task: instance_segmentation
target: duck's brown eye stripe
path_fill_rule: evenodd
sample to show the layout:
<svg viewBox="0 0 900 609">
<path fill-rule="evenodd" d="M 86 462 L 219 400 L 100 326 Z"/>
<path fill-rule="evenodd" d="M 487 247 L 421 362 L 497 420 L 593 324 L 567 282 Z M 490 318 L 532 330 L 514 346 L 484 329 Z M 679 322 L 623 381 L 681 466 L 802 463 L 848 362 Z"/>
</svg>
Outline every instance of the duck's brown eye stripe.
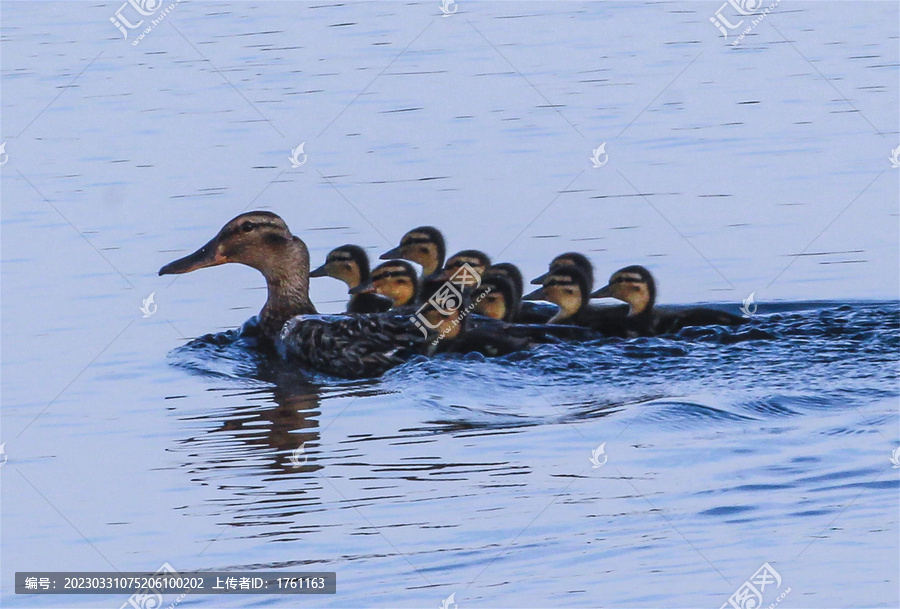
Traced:
<svg viewBox="0 0 900 609">
<path fill-rule="evenodd" d="M 546 285 L 549 286 L 573 286 L 578 285 L 574 282 L 569 280 L 557 279 L 550 279 Z"/>
<path fill-rule="evenodd" d="M 408 272 L 401 270 L 395 271 L 387 271 L 381 272 L 373 276 L 373 280 L 376 281 L 392 277 L 408 277 Z"/>
<path fill-rule="evenodd" d="M 628 282 L 641 283 L 645 283 L 645 280 L 639 276 L 635 275 L 624 275 L 622 276 L 617 276 L 612 279 L 610 283 L 623 283 Z"/>
</svg>

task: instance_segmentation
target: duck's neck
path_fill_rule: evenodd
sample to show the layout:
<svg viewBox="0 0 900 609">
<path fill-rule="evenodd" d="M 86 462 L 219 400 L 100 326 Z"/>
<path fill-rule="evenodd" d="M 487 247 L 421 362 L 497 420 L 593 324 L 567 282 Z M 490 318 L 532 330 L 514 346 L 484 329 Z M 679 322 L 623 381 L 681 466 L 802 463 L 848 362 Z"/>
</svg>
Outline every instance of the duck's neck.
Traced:
<svg viewBox="0 0 900 609">
<path fill-rule="evenodd" d="M 585 305 L 585 303 L 580 303 L 565 302 L 556 304 L 559 308 L 557 313 L 546 322 L 549 324 L 560 324 L 573 319 L 581 312 Z"/>
<path fill-rule="evenodd" d="M 278 263 L 259 269 L 266 278 L 268 294 L 267 300 L 260 314 L 260 324 L 267 335 L 273 339 L 278 336 L 285 322 L 292 317 L 301 314 L 316 314 L 317 312 L 309 297 L 309 254 L 306 246 L 300 238 L 295 237 L 284 245 L 286 252 L 278 256 Z"/>
<path fill-rule="evenodd" d="M 654 299 L 650 294 L 642 293 L 627 302 L 630 306 L 628 316 L 634 317 L 651 314 L 654 304 Z"/>
</svg>

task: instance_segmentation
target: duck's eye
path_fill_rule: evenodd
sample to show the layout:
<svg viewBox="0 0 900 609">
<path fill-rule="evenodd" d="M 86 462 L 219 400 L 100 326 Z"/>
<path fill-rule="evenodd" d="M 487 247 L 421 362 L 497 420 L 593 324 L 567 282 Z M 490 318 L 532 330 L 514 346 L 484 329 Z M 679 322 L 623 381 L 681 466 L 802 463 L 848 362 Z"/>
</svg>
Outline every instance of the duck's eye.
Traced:
<svg viewBox="0 0 900 609">
<path fill-rule="evenodd" d="M 247 221 L 249 222 L 244 222 L 240 227 L 243 232 L 248 232 L 252 231 L 255 227 L 254 223 Z"/>
</svg>

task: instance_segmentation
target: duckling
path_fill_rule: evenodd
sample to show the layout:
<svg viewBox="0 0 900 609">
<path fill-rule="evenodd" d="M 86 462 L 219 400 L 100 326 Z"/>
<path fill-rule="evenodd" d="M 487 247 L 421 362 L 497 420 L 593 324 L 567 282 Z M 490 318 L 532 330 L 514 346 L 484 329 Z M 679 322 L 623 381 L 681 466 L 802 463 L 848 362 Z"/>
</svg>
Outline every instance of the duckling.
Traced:
<svg viewBox="0 0 900 609">
<path fill-rule="evenodd" d="M 548 272 L 530 281 L 532 285 L 543 285 L 547 277 L 553 272 L 558 269 L 566 267 L 575 267 L 580 270 L 585 277 L 587 281 L 589 291 L 593 289 L 594 281 L 594 271 L 593 266 L 589 259 L 581 253 L 575 252 L 566 252 L 555 257 L 550 263 L 548 267 Z"/>
<path fill-rule="evenodd" d="M 474 305 L 473 311 L 483 316 L 508 322 L 514 322 L 518 314 L 518 307 L 521 297 L 513 281 L 507 276 L 491 273 L 492 266 L 485 275 L 480 285 L 474 292 L 472 296 L 472 301 Z"/>
<path fill-rule="evenodd" d="M 559 306 L 558 312 L 545 323 L 551 324 L 563 324 L 587 327 L 606 335 L 620 335 L 628 307 L 624 306 L 589 306 L 589 280 L 577 266 L 560 267 L 548 273 L 542 287 L 523 297 L 524 300 L 546 300 Z"/>
<path fill-rule="evenodd" d="M 510 281 L 519 300 L 524 292 L 524 285 L 523 276 L 520 270 L 515 264 L 509 263 L 497 263 L 488 267 L 484 274 L 484 278 L 491 277 L 504 277 Z"/>
<path fill-rule="evenodd" d="M 421 352 L 424 346 L 424 337 L 408 318 L 393 313 L 328 316 L 319 316 L 309 297 L 309 254 L 305 243 L 291 233 L 286 224 L 278 215 L 270 212 L 256 211 L 239 215 L 227 223 L 214 238 L 195 252 L 161 267 L 159 275 L 180 274 L 227 263 L 240 263 L 256 269 L 266 278 L 267 300 L 259 315 L 260 338 L 275 347 L 282 356 L 314 370 L 347 378 L 361 378 L 378 376 L 388 369 L 406 361 L 411 355 Z"/>
<path fill-rule="evenodd" d="M 356 245 L 346 244 L 332 250 L 327 256 L 324 264 L 310 272 L 310 277 L 333 277 L 346 283 L 350 290 L 370 280 L 370 265 L 368 256 L 362 248 Z M 389 299 L 376 293 L 366 293 L 352 294 L 348 302 L 346 309 L 348 313 L 377 313 L 389 310 L 392 304 Z"/>
<path fill-rule="evenodd" d="M 465 265 L 469 265 L 478 275 L 479 280 L 484 274 L 486 270 L 490 265 L 490 258 L 483 252 L 476 250 L 462 250 L 447 259 L 446 263 L 436 271 L 430 274 L 424 274 L 425 280 L 444 281 L 448 281 Z M 465 277 L 465 287 L 470 287 L 470 283 L 474 283 L 474 277 L 471 282 Z"/>
<path fill-rule="evenodd" d="M 639 265 L 633 265 L 621 269 L 612 275 L 608 284 L 590 295 L 591 298 L 614 298 L 627 303 L 627 319 L 624 327 L 626 336 L 653 336 L 677 332 L 685 327 L 692 326 L 721 325 L 739 325 L 747 322 L 744 318 L 722 311 L 706 308 L 694 308 L 677 311 L 663 312 L 655 309 L 656 291 L 655 281 L 649 270 Z"/>
<path fill-rule="evenodd" d="M 443 268 L 445 275 L 445 279 L 449 279 L 454 273 L 467 264 L 477 272 L 479 276 L 483 276 L 487 268 L 491 265 L 491 261 L 488 255 L 483 252 L 476 250 L 463 250 L 455 254 L 448 259 Z"/>
<path fill-rule="evenodd" d="M 515 290 L 514 299 L 507 301 L 506 307 L 516 309 L 512 321 L 522 324 L 545 324 L 555 313 L 557 308 L 552 305 L 530 301 L 521 301 L 524 290 L 524 285 L 522 273 L 517 266 L 511 263 L 498 263 L 490 266 L 485 272 L 486 279 L 495 276 L 507 278 L 512 284 Z"/>
<path fill-rule="evenodd" d="M 350 293 L 354 295 L 360 295 L 372 293 L 387 297 L 391 300 L 391 308 L 394 309 L 415 303 L 418 295 L 419 280 L 416 271 L 412 265 L 403 260 L 392 260 L 381 264 L 372 271 L 370 279 L 351 289 Z"/>
<path fill-rule="evenodd" d="M 381 260 L 401 259 L 415 262 L 422 266 L 424 276 L 431 275 L 443 267 L 446 251 L 445 241 L 442 234 L 437 228 L 430 226 L 421 226 L 407 232 L 401 239 L 400 245 L 379 256 Z"/>
</svg>

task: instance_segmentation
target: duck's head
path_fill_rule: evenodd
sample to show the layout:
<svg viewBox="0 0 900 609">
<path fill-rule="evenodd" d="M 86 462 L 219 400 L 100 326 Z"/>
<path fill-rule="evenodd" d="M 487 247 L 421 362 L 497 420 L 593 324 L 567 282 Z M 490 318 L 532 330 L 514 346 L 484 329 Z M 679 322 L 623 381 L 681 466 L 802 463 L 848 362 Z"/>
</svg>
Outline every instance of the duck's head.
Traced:
<svg viewBox="0 0 900 609">
<path fill-rule="evenodd" d="M 276 214 L 263 211 L 255 211 L 242 214 L 229 221 L 212 240 L 192 254 L 174 261 L 162 267 L 159 271 L 160 276 L 170 274 L 183 274 L 202 268 L 216 266 L 227 263 L 240 263 L 259 270 L 268 278 L 277 276 L 287 271 L 288 259 L 285 253 L 302 241 L 292 235 L 285 222 Z M 306 265 L 308 271 L 308 255 Z"/>
<path fill-rule="evenodd" d="M 370 276 L 370 267 L 368 255 L 361 247 L 350 244 L 346 244 L 332 250 L 327 256 L 324 264 L 310 272 L 310 277 L 332 277 L 345 282 L 349 288 L 353 288 L 368 280 Z"/>
<path fill-rule="evenodd" d="M 549 271 L 531 281 L 531 285 L 543 285 L 547 277 L 555 271 L 562 268 L 574 267 L 581 271 L 588 283 L 589 291 L 594 283 L 594 271 L 593 266 L 589 259 L 581 253 L 575 252 L 566 252 L 555 257 L 550 263 L 548 267 Z"/>
<path fill-rule="evenodd" d="M 267 280 L 268 298 L 260 314 L 260 320 L 263 331 L 269 337 L 277 336 L 286 320 L 295 315 L 316 313 L 308 294 L 309 256 L 307 248 L 301 239 L 291 234 L 285 222 L 276 214 L 264 211 L 255 211 L 239 215 L 227 223 L 214 238 L 195 252 L 163 266 L 159 271 L 159 275 L 188 273 L 198 269 L 229 263 L 244 264 L 260 271 Z"/>
<path fill-rule="evenodd" d="M 445 241 L 443 235 L 437 228 L 430 226 L 423 226 L 408 231 L 401 239 L 400 245 L 381 255 L 380 259 L 384 260 L 399 259 L 408 260 L 417 263 L 423 267 L 423 274 L 430 275 L 442 267 L 446 253 Z"/>
<path fill-rule="evenodd" d="M 509 263 L 498 263 L 490 266 L 485 273 L 485 278 L 498 277 L 502 277 L 508 279 L 517 294 L 516 299 L 520 300 L 524 290 L 524 285 L 523 276 L 520 270 L 515 264 Z"/>
<path fill-rule="evenodd" d="M 351 289 L 349 294 L 376 293 L 391 298 L 394 307 L 404 306 L 415 302 L 418 292 L 418 279 L 415 267 L 403 260 L 392 260 L 381 264 L 372 271 L 370 279 Z"/>
<path fill-rule="evenodd" d="M 523 300 L 545 300 L 555 304 L 559 307 L 559 312 L 549 322 L 553 323 L 567 319 L 575 315 L 587 304 L 589 291 L 588 281 L 583 272 L 576 267 L 563 267 L 548 273 L 542 287 L 523 297 Z"/>
<path fill-rule="evenodd" d="M 487 317 L 509 322 L 513 322 L 518 311 L 519 296 L 513 283 L 509 278 L 498 274 L 493 275 L 489 272 L 472 296 L 472 302 L 474 306 L 474 312 Z"/>
<path fill-rule="evenodd" d="M 438 272 L 431 275 L 430 279 L 439 279 L 445 281 L 449 280 L 465 265 L 469 266 L 477 273 L 479 278 L 483 277 L 491 262 L 489 256 L 483 252 L 476 250 L 463 250 L 448 258 L 443 268 Z"/>
<path fill-rule="evenodd" d="M 623 301 L 630 305 L 629 315 L 638 315 L 651 310 L 655 303 L 656 293 L 655 281 L 649 270 L 642 266 L 634 265 L 620 269 L 611 276 L 608 284 L 591 294 L 590 298 L 613 298 Z"/>
</svg>

